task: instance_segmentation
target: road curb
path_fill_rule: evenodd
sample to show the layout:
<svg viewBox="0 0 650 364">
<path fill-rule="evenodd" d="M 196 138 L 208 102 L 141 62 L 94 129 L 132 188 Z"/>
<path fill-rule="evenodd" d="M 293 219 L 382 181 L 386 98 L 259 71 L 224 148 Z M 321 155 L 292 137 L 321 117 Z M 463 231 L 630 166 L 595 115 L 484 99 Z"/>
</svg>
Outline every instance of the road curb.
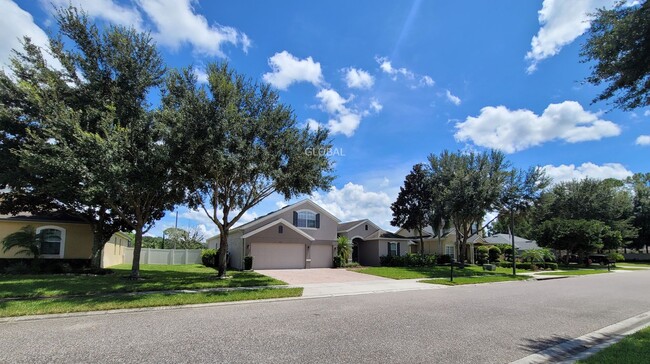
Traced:
<svg viewBox="0 0 650 364">
<path fill-rule="evenodd" d="M 551 347 L 539 352 L 509 363 L 512 364 L 533 364 L 556 363 L 566 364 L 573 363 L 577 360 L 584 359 L 609 346 L 618 342 L 627 336 L 647 327 L 650 327 L 650 311 L 638 315 L 606 327 L 601 329 Z"/>
</svg>

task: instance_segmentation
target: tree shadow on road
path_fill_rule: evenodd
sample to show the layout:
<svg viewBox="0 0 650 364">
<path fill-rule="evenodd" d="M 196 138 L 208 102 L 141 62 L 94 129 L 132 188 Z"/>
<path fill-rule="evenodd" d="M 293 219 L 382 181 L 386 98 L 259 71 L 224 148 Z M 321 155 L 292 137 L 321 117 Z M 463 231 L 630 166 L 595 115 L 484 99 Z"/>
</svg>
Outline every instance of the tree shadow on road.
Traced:
<svg viewBox="0 0 650 364">
<path fill-rule="evenodd" d="M 569 356 L 574 355 L 592 347 L 615 338 L 619 338 L 619 335 L 597 335 L 596 337 L 589 339 L 572 338 L 567 336 L 554 335 L 549 337 L 530 339 L 524 339 L 524 343 L 520 345 L 521 348 L 531 353 L 531 354 L 543 351 L 545 352 L 543 354 L 549 355 L 557 359 L 565 358 Z M 561 344 L 561 347 L 556 347 Z"/>
</svg>

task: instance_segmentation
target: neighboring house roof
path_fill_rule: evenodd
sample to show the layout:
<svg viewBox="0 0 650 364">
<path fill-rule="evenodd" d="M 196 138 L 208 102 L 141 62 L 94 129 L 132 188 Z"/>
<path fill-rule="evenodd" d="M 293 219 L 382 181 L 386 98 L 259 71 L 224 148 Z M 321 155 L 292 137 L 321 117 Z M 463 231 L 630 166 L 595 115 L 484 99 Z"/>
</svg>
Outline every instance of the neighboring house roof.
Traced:
<svg viewBox="0 0 650 364">
<path fill-rule="evenodd" d="M 361 220 L 357 220 L 338 224 L 337 232 L 339 233 L 348 232 L 365 223 L 366 223 L 373 226 L 376 230 L 381 230 L 381 228 L 368 219 L 363 219 Z"/>
<path fill-rule="evenodd" d="M 364 240 L 412 240 L 408 238 L 403 236 L 380 229 L 372 233 L 364 238 Z"/>
<path fill-rule="evenodd" d="M 515 243 L 515 247 L 519 250 L 525 250 L 538 249 L 539 247 L 535 241 L 516 236 L 514 236 Z M 487 243 L 494 244 L 511 244 L 511 236 L 508 234 L 504 234 L 500 233 L 484 238 Z"/>
<path fill-rule="evenodd" d="M 17 221 L 28 221 L 45 222 L 43 221 L 52 222 L 61 222 L 82 223 L 86 223 L 83 219 L 69 214 L 59 213 L 37 214 L 39 215 L 32 214 L 27 212 L 23 212 L 16 215 L 4 214 L 0 214 L 0 220 Z"/>
<path fill-rule="evenodd" d="M 314 241 L 315 239 L 284 219 L 280 218 L 270 223 L 250 232 L 243 235 L 242 238 L 247 238 L 255 235 L 269 228 L 281 223 L 285 225 L 290 229 L 311 241 Z"/>
<path fill-rule="evenodd" d="M 305 199 L 290 205 L 285 206 L 280 209 L 273 211 L 269 213 L 244 224 L 238 226 L 229 231 L 233 232 L 244 229 L 253 225 L 264 221 L 268 221 L 286 211 L 293 208 L 297 208 L 305 205 L 309 205 L 323 213 L 338 223 L 340 220 L 335 216 L 316 203 L 308 199 Z M 207 239 L 206 240 L 215 238 L 221 235 L 219 234 L 214 236 Z"/>
</svg>

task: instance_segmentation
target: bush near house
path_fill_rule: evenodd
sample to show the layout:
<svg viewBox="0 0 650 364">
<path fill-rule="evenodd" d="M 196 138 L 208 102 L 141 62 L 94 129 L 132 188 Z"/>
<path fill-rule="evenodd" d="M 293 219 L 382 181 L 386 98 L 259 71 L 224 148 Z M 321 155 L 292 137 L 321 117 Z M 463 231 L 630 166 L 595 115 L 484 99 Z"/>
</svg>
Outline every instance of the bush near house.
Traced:
<svg viewBox="0 0 650 364">
<path fill-rule="evenodd" d="M 201 253 L 201 260 L 203 265 L 207 267 L 215 268 L 216 266 L 216 259 L 218 252 L 216 249 L 203 249 Z"/>
<path fill-rule="evenodd" d="M 380 266 L 401 267 L 415 267 L 436 266 L 436 256 L 434 255 L 409 254 L 402 256 L 380 256 Z"/>
<path fill-rule="evenodd" d="M 252 270 L 254 256 L 245 256 L 244 259 L 244 270 L 248 270 L 246 271 Z"/>
<path fill-rule="evenodd" d="M 553 262 L 538 262 L 534 263 L 526 262 L 518 262 L 516 266 L 517 269 L 530 270 L 545 269 L 558 270 L 558 264 Z M 505 268 L 512 268 L 512 262 L 501 262 L 498 266 Z"/>
<path fill-rule="evenodd" d="M 613 253 L 609 253 L 608 256 L 607 256 L 610 262 L 620 262 L 625 261 L 625 259 L 623 255 L 619 253 L 615 252 L 611 252 Z"/>
<path fill-rule="evenodd" d="M 488 255 L 490 263 L 491 262 L 497 262 L 500 260 L 501 250 L 499 247 L 495 246 L 491 246 L 489 249 Z"/>
<path fill-rule="evenodd" d="M 484 246 L 478 246 L 477 249 L 478 257 L 477 264 L 481 265 L 487 263 L 488 261 L 488 257 L 489 251 L 488 247 Z"/>
<path fill-rule="evenodd" d="M 44 259 L 22 258 L 12 258 L 10 259 L 0 259 L 0 273 L 11 274 L 56 274 L 79 273 L 105 274 L 107 270 L 99 269 L 92 269 L 90 259 Z"/>
<path fill-rule="evenodd" d="M 342 263 L 343 261 L 341 257 L 340 256 L 337 256 L 333 257 L 333 266 L 334 268 L 338 268 L 342 267 Z"/>
<path fill-rule="evenodd" d="M 451 256 L 447 254 L 437 256 L 436 263 L 440 265 L 445 264 L 450 264 L 451 262 Z"/>
</svg>

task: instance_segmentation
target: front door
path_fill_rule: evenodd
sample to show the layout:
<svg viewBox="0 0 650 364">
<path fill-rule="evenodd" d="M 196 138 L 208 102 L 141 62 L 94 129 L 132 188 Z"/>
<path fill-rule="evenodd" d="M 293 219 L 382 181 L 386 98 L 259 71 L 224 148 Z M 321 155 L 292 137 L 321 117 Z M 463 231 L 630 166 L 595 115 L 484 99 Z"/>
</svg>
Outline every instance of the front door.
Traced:
<svg viewBox="0 0 650 364">
<path fill-rule="evenodd" d="M 352 248 L 352 261 L 358 263 L 359 261 L 359 243 L 355 238 L 355 241 L 353 241 Z"/>
</svg>

